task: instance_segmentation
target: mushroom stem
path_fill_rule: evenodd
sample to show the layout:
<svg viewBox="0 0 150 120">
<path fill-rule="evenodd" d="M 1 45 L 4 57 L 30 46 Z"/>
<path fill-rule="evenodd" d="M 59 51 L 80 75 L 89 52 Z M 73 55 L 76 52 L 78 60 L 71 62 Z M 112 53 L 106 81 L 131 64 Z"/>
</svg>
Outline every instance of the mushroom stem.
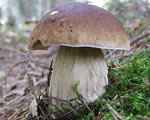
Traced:
<svg viewBox="0 0 150 120">
<path fill-rule="evenodd" d="M 50 82 L 49 95 L 50 97 L 54 97 L 58 99 L 64 100 L 68 100 L 72 99 L 76 97 L 74 92 L 73 91 L 74 84 L 78 81 L 80 81 L 79 85 L 77 88 L 78 91 L 83 97 L 87 102 L 91 102 L 97 99 L 98 97 L 102 96 L 105 91 L 105 86 L 108 85 L 108 76 L 107 78 L 108 71 L 106 63 L 102 52 L 101 49 L 93 48 L 71 47 L 67 47 L 61 46 L 58 53 L 54 66 L 54 69 L 51 78 Z M 51 103 L 57 104 L 56 100 L 52 100 L 54 101 Z"/>
</svg>

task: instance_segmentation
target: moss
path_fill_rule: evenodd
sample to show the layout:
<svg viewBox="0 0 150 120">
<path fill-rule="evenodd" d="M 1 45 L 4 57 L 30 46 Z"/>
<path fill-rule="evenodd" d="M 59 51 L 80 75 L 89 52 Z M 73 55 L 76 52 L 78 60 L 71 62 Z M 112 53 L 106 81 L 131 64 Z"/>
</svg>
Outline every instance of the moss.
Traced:
<svg viewBox="0 0 150 120">
<path fill-rule="evenodd" d="M 114 83 L 107 88 L 107 92 L 104 96 L 104 97 L 111 106 L 122 115 L 126 118 L 124 119 L 136 119 L 137 114 L 138 115 L 150 117 L 150 51 L 146 50 L 144 51 L 138 52 L 129 59 L 129 60 L 122 63 L 121 63 L 119 68 L 114 70 L 110 70 L 110 79 L 112 82 L 114 78 L 115 79 L 118 81 Z M 118 96 L 117 99 L 113 100 L 116 95 Z M 102 110 L 100 107 L 100 112 L 104 111 L 104 107 Z M 110 113 L 108 112 L 104 117 L 109 115 Z M 107 109 L 106 106 L 105 109 Z"/>
</svg>

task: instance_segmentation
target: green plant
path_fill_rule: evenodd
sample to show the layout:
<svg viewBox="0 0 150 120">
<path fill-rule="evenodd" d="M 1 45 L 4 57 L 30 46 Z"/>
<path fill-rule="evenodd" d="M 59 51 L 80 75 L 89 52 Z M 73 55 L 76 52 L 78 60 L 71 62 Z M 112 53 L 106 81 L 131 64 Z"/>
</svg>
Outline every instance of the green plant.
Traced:
<svg viewBox="0 0 150 120">
<path fill-rule="evenodd" d="M 136 53 L 135 55 L 134 55 L 128 60 L 120 64 L 120 65 L 119 69 L 114 69 L 110 71 L 110 78 L 111 80 L 116 79 L 117 81 L 108 87 L 107 92 L 104 96 L 104 97 L 111 106 L 113 106 L 113 108 L 127 119 L 136 119 L 137 114 L 138 115 L 150 117 L 150 71 L 150 51 L 147 50 Z M 108 112 L 103 116 L 109 116 L 110 113 Z M 103 112 L 104 110 L 104 109 L 100 108 L 100 111 Z M 118 98 L 114 99 L 116 95 L 117 97 Z M 105 106 L 105 110 L 108 109 Z"/>
<path fill-rule="evenodd" d="M 27 43 L 27 40 L 21 33 L 17 32 L 17 36 L 16 40 L 19 41 L 23 41 L 21 42 Z"/>
</svg>

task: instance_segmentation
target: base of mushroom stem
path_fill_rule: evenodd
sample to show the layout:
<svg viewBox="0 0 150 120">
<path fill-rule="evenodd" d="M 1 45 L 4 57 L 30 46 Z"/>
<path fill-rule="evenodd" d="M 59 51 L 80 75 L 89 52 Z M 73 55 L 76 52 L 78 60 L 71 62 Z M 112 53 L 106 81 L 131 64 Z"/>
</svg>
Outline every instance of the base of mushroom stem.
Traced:
<svg viewBox="0 0 150 120">
<path fill-rule="evenodd" d="M 33 104 L 34 105 L 30 105 L 30 113 L 27 120 L 36 119 L 34 118 L 52 119 L 69 120 L 79 119 L 81 116 L 86 115 L 90 113 L 89 109 L 93 110 L 92 112 L 96 115 L 98 113 L 99 109 L 102 106 L 95 104 L 89 104 L 82 101 L 84 100 L 75 99 L 71 101 L 66 101 L 56 100 L 59 102 L 61 101 L 61 104 L 57 105 L 56 104 L 52 104 L 48 101 L 52 101 L 50 100 L 54 98 L 49 98 L 45 96 L 43 97 L 38 97 L 38 99 L 32 101 Z M 36 102 L 36 104 L 34 103 L 33 102 Z M 32 112 L 31 110 L 32 108 Z"/>
<path fill-rule="evenodd" d="M 79 48 L 67 47 L 61 46 L 58 52 L 54 65 L 51 78 L 50 80 L 49 95 L 55 98 L 62 100 L 70 100 L 74 98 L 76 98 L 78 93 L 82 96 L 85 101 L 90 102 L 91 102 L 102 96 L 105 91 L 105 86 L 108 85 L 108 78 L 107 76 L 108 72 L 106 63 L 102 52 L 101 49 L 95 48 L 90 48 L 84 47 L 86 48 L 80 47 Z M 57 99 L 52 99 L 51 103 L 55 104 L 62 103 L 55 100 Z M 72 88 L 76 87 L 76 90 Z"/>
</svg>

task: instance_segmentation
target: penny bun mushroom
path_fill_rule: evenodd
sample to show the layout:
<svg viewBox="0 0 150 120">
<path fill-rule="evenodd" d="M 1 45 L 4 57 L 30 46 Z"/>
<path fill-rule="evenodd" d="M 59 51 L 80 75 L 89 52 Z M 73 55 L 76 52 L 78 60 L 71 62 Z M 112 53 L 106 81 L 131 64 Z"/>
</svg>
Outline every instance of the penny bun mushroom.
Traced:
<svg viewBox="0 0 150 120">
<path fill-rule="evenodd" d="M 46 49 L 51 46 L 56 45 L 60 46 L 54 65 L 50 82 L 49 92 L 49 96 L 59 99 L 64 100 L 68 100 L 72 99 L 76 97 L 73 88 L 74 84 L 78 81 L 80 81 L 79 85 L 77 88 L 79 92 L 87 102 L 95 101 L 98 97 L 102 96 L 105 91 L 105 86 L 108 85 L 108 76 L 107 78 L 108 71 L 106 63 L 101 49 L 111 49 L 130 50 L 130 45 L 127 36 L 119 20 L 109 12 L 103 9 L 96 6 L 83 3 L 68 3 L 61 6 L 49 12 L 42 18 L 34 29 L 29 39 L 29 43 L 28 48 L 32 50 L 42 49 Z M 53 103 L 57 103 L 57 101 L 53 99 Z"/>
</svg>

